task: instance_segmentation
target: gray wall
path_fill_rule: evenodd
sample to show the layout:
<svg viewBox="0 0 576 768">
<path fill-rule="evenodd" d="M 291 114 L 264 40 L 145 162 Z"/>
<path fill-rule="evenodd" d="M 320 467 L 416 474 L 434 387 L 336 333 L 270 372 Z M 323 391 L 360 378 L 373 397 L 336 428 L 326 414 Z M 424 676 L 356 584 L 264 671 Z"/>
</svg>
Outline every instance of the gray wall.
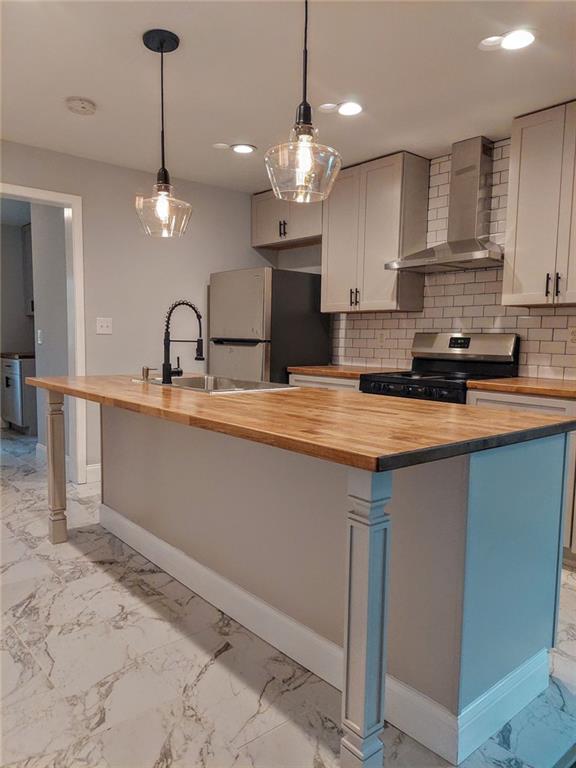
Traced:
<svg viewBox="0 0 576 768">
<path fill-rule="evenodd" d="M 68 371 L 68 355 L 66 269 L 66 248 L 64 208 L 33 204 L 31 208 L 32 256 L 34 281 L 35 329 L 42 333 L 42 345 L 35 338 L 36 376 L 51 376 L 66 375 Z M 37 389 L 38 442 L 45 445 L 45 392 Z"/>
<path fill-rule="evenodd" d="M 182 239 L 166 240 L 147 238 L 142 232 L 134 210 L 135 194 L 150 194 L 154 178 L 151 174 L 9 142 L 2 142 L 2 182 L 79 195 L 83 198 L 83 218 L 86 320 L 86 361 L 88 374 L 136 373 L 143 364 L 157 367 L 161 363 L 163 317 L 170 303 L 181 296 L 193 300 L 204 313 L 206 306 L 206 289 L 211 271 L 264 265 L 268 262 L 250 247 L 250 195 L 190 182 L 175 181 L 177 195 L 193 204 L 193 212 L 188 231 Z M 99 463 L 99 426 L 96 406 L 89 404 L 88 427 L 88 463 Z M 175 316 L 175 332 L 189 335 L 195 331 L 193 314 L 181 309 Z M 183 345 L 173 353 L 181 355 L 186 370 L 200 370 L 203 365 L 194 362 L 192 345 Z M 113 317 L 113 335 L 97 336 L 95 332 L 96 317 Z"/>
<path fill-rule="evenodd" d="M 337 464 L 107 406 L 103 410 L 103 502 L 111 508 L 334 643 L 343 644 L 347 497 L 347 468 Z M 387 508 L 392 518 L 388 652 L 388 672 L 457 714 L 469 457 L 462 456 L 395 471 L 392 500 Z"/>
<path fill-rule="evenodd" d="M 6 225 L 1 226 L 1 271 L 0 275 L 1 291 L 1 352 L 16 352 L 29 354 L 34 352 L 34 323 L 33 318 L 26 315 L 24 287 L 23 253 L 22 244 L 22 228 L 18 226 Z"/>
</svg>

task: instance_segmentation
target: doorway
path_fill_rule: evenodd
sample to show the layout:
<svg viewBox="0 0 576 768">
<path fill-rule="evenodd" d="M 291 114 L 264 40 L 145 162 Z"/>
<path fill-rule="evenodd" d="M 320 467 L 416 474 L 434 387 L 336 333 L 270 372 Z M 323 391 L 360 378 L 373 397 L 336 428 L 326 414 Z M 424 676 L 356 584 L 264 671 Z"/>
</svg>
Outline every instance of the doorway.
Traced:
<svg viewBox="0 0 576 768">
<path fill-rule="evenodd" d="M 20 213 L 21 265 L 10 278 L 22 281 L 15 292 L 20 313 L 17 332 L 13 334 L 15 322 L 4 334 L 2 346 L 3 386 L 5 368 L 17 368 L 22 377 L 21 381 L 7 379 L 9 397 L 5 398 L 6 388 L 2 389 L 2 411 L 5 419 L 16 414 L 21 420 L 14 427 L 30 440 L 37 434 L 37 452 L 40 456 L 45 451 L 44 408 L 44 392 L 40 391 L 39 396 L 29 387 L 22 386 L 24 376 L 34 373 L 39 376 L 64 375 L 85 375 L 85 344 L 82 233 L 82 201 L 78 196 L 0 183 L 0 210 Z M 67 429 L 67 478 L 76 483 L 87 483 L 86 402 L 72 398 L 66 405 Z M 14 414 L 6 407 L 13 401 L 16 385 L 27 397 L 27 407 Z M 18 224 L 14 215 L 14 224 L 3 230 L 3 264 L 6 248 L 17 245 L 13 230 Z M 29 222 L 24 222 L 28 210 Z M 13 267 L 18 259 L 11 259 Z M 9 315 L 3 311 L 3 319 Z"/>
</svg>

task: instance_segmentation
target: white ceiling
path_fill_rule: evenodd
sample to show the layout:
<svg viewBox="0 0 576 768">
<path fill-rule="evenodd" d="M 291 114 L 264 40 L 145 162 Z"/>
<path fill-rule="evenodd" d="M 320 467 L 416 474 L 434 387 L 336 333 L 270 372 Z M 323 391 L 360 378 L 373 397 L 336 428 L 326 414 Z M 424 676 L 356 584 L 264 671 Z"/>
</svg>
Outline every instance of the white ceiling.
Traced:
<svg viewBox="0 0 576 768">
<path fill-rule="evenodd" d="M 0 197 L 0 221 L 3 225 L 20 226 L 30 223 L 31 217 L 30 208 L 30 204 L 25 202 L 20 201 L 9 198 Z"/>
<path fill-rule="evenodd" d="M 56 2 L 2 2 L 3 93 L 3 136 L 10 140 L 153 172 L 158 168 L 158 57 L 142 47 L 141 34 L 150 27 L 166 27 L 181 35 L 181 48 L 166 58 L 168 166 L 173 176 L 254 192 L 268 186 L 263 163 L 264 150 L 287 137 L 300 95 L 300 57 L 303 3 L 291 1 L 179 2 Z M 576 2 L 337 2 L 310 0 L 310 100 L 315 104 L 353 99 L 365 105 L 366 111 L 356 119 L 315 113 L 321 140 L 340 149 L 345 165 L 405 148 L 431 158 L 448 151 L 453 141 L 480 134 L 496 139 L 508 136 L 513 116 L 576 97 Z M 482 52 L 476 47 L 480 39 L 520 26 L 535 28 L 538 42 L 525 50 Z M 73 115 L 63 105 L 67 96 L 86 96 L 98 104 L 97 114 L 92 118 Z M 260 148 L 253 156 L 242 156 L 212 149 L 213 142 L 251 142 Z"/>
</svg>

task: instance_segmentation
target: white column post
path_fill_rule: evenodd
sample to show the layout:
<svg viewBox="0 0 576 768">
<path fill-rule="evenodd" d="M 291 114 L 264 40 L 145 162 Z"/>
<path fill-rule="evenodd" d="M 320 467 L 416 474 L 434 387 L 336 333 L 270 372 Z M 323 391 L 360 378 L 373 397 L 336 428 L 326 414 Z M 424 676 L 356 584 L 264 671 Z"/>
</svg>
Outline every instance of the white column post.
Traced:
<svg viewBox="0 0 576 768">
<path fill-rule="evenodd" d="M 65 440 L 65 431 L 63 401 L 63 394 L 47 391 L 46 431 L 47 437 L 48 481 L 49 517 L 49 539 L 52 544 L 67 542 L 66 495 Z"/>
<path fill-rule="evenodd" d="M 383 768 L 383 745 L 379 738 L 384 725 L 384 701 L 386 665 L 387 612 L 386 608 L 387 576 L 390 547 L 390 519 L 384 508 L 391 498 L 392 480 L 391 472 L 375 473 L 354 469 L 349 472 L 348 491 L 351 510 L 348 514 L 347 586 L 344 645 L 344 682 L 342 708 L 341 768 Z"/>
</svg>

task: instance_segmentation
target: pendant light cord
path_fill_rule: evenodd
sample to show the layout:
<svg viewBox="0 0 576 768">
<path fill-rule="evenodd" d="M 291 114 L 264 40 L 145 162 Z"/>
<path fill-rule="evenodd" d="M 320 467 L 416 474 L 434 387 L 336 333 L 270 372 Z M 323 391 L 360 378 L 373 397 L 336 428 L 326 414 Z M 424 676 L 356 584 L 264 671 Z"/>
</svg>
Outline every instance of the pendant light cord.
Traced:
<svg viewBox="0 0 576 768">
<path fill-rule="evenodd" d="M 305 12 L 304 35 L 303 62 L 303 102 L 307 103 L 307 86 L 308 64 L 308 50 L 307 46 L 308 34 L 308 0 L 305 0 Z"/>
<path fill-rule="evenodd" d="M 161 54 L 161 82 L 160 86 L 161 94 L 161 165 L 162 169 L 165 169 L 165 149 L 164 120 L 164 51 L 162 47 Z"/>
</svg>

